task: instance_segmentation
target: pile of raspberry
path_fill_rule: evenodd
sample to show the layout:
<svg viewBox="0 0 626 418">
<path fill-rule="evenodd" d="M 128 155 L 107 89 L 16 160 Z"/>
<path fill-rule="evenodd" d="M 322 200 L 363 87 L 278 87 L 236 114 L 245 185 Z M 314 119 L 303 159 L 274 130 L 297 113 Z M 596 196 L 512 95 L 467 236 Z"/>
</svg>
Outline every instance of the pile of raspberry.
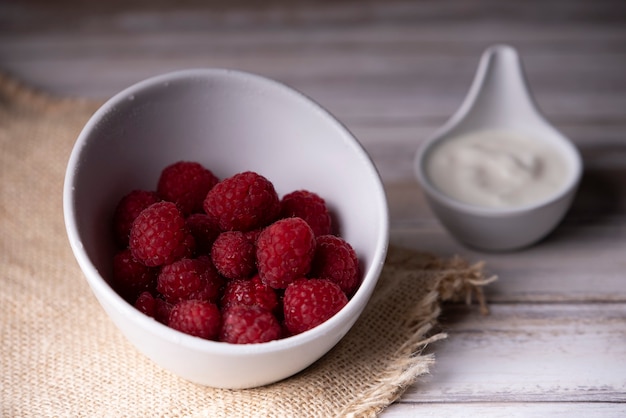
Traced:
<svg viewBox="0 0 626 418">
<path fill-rule="evenodd" d="M 239 344 L 260 343 L 296 335 L 323 323 L 343 308 L 360 285 L 359 261 L 353 247 L 333 231 L 331 215 L 323 198 L 309 190 L 296 190 L 280 198 L 270 180 L 255 172 L 242 172 L 221 180 L 199 162 L 180 161 L 163 168 L 155 190 L 133 190 L 121 198 L 115 210 L 112 228 L 118 251 L 113 257 L 111 287 L 143 313 L 170 327 L 185 333 L 210 340 Z"/>
</svg>

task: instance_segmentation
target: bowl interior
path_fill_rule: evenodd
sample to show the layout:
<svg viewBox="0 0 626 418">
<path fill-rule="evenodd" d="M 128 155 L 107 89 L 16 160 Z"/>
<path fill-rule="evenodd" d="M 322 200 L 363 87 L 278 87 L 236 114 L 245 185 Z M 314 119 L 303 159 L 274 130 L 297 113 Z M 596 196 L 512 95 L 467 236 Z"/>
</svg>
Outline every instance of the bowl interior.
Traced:
<svg viewBox="0 0 626 418">
<path fill-rule="evenodd" d="M 93 288 L 95 283 L 105 294 L 97 297 L 114 298 L 112 291 L 101 286 L 101 277 L 109 277 L 114 248 L 110 230 L 111 217 L 115 206 L 121 197 L 133 189 L 155 189 L 160 170 L 178 160 L 199 161 L 221 178 L 243 171 L 256 171 L 273 182 L 280 196 L 297 189 L 308 189 L 317 193 L 326 200 L 343 237 L 353 246 L 361 261 L 364 274 L 363 284 L 348 306 L 335 317 L 358 314 L 371 294 L 383 264 L 388 240 L 388 216 L 384 191 L 378 173 L 364 149 L 342 125 L 317 104 L 282 84 L 251 74 L 227 70 L 208 69 L 180 71 L 140 82 L 115 96 L 96 112 L 79 137 L 69 162 L 65 187 L 65 212 L 68 234 L 75 254 Z"/>
</svg>

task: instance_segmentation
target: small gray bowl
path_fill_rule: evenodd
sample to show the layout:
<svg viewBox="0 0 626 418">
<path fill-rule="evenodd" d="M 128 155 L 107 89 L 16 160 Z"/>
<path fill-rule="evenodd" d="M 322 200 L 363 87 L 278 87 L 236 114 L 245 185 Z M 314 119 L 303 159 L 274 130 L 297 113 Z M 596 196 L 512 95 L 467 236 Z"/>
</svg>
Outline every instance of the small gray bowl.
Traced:
<svg viewBox="0 0 626 418">
<path fill-rule="evenodd" d="M 421 146 L 416 155 L 414 164 L 416 176 L 431 208 L 446 229 L 461 242 L 478 249 L 492 251 L 503 251 L 519 249 L 537 242 L 551 232 L 562 219 L 572 203 L 583 171 L 582 160 L 576 147 L 544 118 L 537 108 L 528 88 L 519 56 L 511 46 L 495 45 L 486 50 L 482 57 L 470 91 L 459 109 L 448 122 Z M 566 168 L 561 187 L 553 193 L 534 202 L 520 206 L 497 208 L 465 203 L 446 194 L 436 186 L 427 169 L 428 163 L 437 147 L 446 142 L 467 134 L 494 130 L 518 133 L 545 142 L 563 158 Z"/>
</svg>

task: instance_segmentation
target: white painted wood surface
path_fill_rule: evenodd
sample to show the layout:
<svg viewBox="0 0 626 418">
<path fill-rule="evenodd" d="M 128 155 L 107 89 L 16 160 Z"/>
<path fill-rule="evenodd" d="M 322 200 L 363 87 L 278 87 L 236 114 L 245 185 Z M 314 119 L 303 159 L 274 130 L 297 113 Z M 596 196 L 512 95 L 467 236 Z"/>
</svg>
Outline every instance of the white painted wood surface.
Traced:
<svg viewBox="0 0 626 418">
<path fill-rule="evenodd" d="M 518 2 L 446 0 L 437 2 L 381 1 L 292 2 L 279 0 L 259 4 L 247 0 L 207 6 L 200 2 L 132 1 L 94 2 L 26 0 L 0 1 L 0 69 L 44 90 L 63 95 L 103 98 L 140 79 L 175 69 L 210 66 L 237 68 L 276 78 L 302 91 L 335 113 L 361 140 L 379 168 L 389 196 L 393 242 L 444 255 L 459 254 L 471 260 L 486 260 L 488 270 L 501 278 L 486 290 L 492 314 L 484 318 L 472 307 L 450 306 L 444 310 L 441 327 L 450 337 L 432 346 L 438 358 L 432 373 L 409 388 L 401 400 L 383 412 L 382 416 L 626 417 L 626 1 L 559 0 Z M 549 119 L 575 142 L 583 154 L 586 170 L 577 200 L 561 226 L 544 242 L 523 251 L 501 254 L 479 253 L 455 243 L 432 216 L 412 175 L 412 157 L 419 144 L 453 113 L 467 91 L 481 52 L 491 43 L 506 42 L 519 48 L 538 103 Z"/>
</svg>

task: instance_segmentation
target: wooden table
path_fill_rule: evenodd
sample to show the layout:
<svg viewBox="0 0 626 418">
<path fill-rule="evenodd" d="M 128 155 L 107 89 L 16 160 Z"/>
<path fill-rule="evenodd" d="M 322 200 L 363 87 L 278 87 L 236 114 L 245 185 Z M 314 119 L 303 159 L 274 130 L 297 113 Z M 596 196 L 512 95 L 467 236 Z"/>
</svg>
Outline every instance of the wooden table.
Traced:
<svg viewBox="0 0 626 418">
<path fill-rule="evenodd" d="M 500 279 L 486 289 L 492 315 L 484 317 L 474 308 L 449 306 L 441 319 L 450 338 L 436 344 L 437 362 L 430 376 L 419 380 L 384 416 L 626 416 L 626 1 L 539 1 L 519 2 L 446 0 L 437 2 L 379 1 L 292 2 L 279 0 L 260 5 L 246 1 L 208 8 L 192 2 L 102 2 L 88 7 L 65 0 L 55 2 L 6 0 L 0 2 L 0 69 L 38 87 L 62 95 L 104 98 L 145 77 L 176 69 L 195 67 L 228 67 L 255 72 L 288 83 L 324 105 L 349 127 L 371 154 L 382 175 L 389 198 L 393 242 L 446 255 L 459 254 L 471 260 L 486 260 L 488 270 Z M 580 147 L 586 169 L 578 197 L 563 223 L 544 241 L 526 250 L 503 254 L 481 253 L 461 246 L 448 235 L 428 209 L 412 174 L 412 157 L 419 144 L 454 112 L 468 89 L 482 51 L 492 43 L 509 43 L 520 50 L 536 99 L 548 118 Z"/>
</svg>

